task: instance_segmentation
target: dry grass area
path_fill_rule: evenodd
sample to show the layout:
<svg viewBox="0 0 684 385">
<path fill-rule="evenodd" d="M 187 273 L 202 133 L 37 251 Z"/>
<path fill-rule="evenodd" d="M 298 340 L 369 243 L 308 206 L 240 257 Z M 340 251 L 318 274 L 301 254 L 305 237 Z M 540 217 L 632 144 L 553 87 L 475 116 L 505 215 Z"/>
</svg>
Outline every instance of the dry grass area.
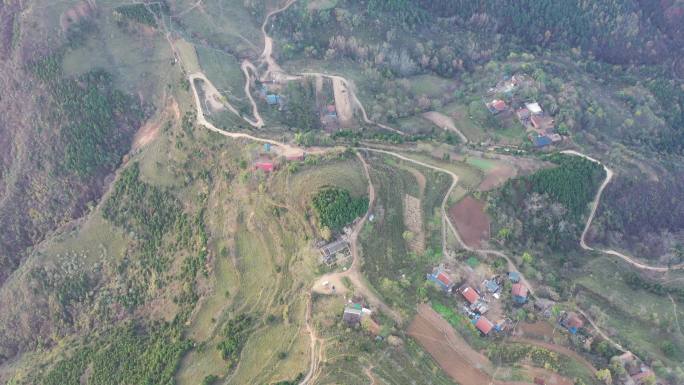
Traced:
<svg viewBox="0 0 684 385">
<path fill-rule="evenodd" d="M 502 185 L 509 179 L 516 176 L 517 173 L 515 168 L 507 163 L 499 162 L 494 168 L 486 173 L 485 177 L 476 190 L 481 191 L 488 191 L 498 187 Z"/>
<path fill-rule="evenodd" d="M 403 214 L 405 226 L 412 234 L 411 238 L 406 241 L 410 250 L 417 253 L 422 253 L 425 249 L 425 235 L 423 231 L 423 222 L 421 204 L 420 199 L 405 193 L 404 202 L 404 206 Z"/>
<path fill-rule="evenodd" d="M 473 248 L 479 248 L 481 244 L 489 239 L 490 235 L 490 220 L 484 210 L 485 206 L 484 202 L 479 201 L 471 196 L 467 196 L 455 205 L 449 208 L 449 215 L 466 245 Z"/>
</svg>

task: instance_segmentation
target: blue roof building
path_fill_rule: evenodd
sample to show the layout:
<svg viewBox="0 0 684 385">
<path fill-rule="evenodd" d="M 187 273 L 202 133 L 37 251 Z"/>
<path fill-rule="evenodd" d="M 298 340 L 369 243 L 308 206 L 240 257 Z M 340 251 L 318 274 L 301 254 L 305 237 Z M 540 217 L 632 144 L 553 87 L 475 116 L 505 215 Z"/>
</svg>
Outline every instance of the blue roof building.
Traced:
<svg viewBox="0 0 684 385">
<path fill-rule="evenodd" d="M 516 283 L 520 282 L 520 276 L 519 272 L 515 271 L 513 271 L 508 273 L 508 277 L 511 282 Z"/>
<path fill-rule="evenodd" d="M 267 103 L 270 105 L 275 105 L 279 104 L 280 100 L 280 99 L 279 95 L 274 94 L 270 94 L 266 96 Z"/>
<path fill-rule="evenodd" d="M 538 148 L 544 147 L 549 145 L 552 144 L 552 139 L 545 135 L 543 136 L 533 136 L 530 138 L 534 146 Z"/>
</svg>

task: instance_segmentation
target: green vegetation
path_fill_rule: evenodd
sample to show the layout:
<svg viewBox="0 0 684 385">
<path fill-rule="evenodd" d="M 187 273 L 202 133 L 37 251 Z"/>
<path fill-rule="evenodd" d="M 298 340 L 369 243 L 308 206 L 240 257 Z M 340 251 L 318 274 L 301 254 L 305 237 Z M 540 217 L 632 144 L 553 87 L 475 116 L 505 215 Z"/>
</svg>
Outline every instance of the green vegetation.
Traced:
<svg viewBox="0 0 684 385">
<path fill-rule="evenodd" d="M 352 197 L 348 191 L 340 188 L 328 187 L 318 192 L 312 199 L 312 205 L 322 226 L 330 229 L 333 231 L 339 231 L 345 226 L 350 223 L 356 218 L 364 215 L 368 208 L 368 198 L 364 197 L 356 198 Z"/>
<path fill-rule="evenodd" d="M 170 385 L 174 383 L 173 377 L 181 355 L 190 347 L 190 342 L 183 339 L 177 324 L 163 324 L 147 329 L 132 324 L 115 329 L 100 340 L 93 342 L 57 364 L 47 372 L 40 382 L 45 385 L 79 385 L 84 374 L 88 372 L 87 383 L 95 385 L 117 385 L 125 383 L 136 384 L 159 384 Z"/>
<path fill-rule="evenodd" d="M 220 352 L 223 359 L 228 362 L 228 366 L 232 367 L 236 365 L 241 351 L 249 335 L 249 330 L 252 326 L 253 322 L 253 318 L 248 315 L 241 314 L 234 319 L 229 320 L 224 329 L 223 335 L 226 339 L 220 342 L 217 346 L 217 348 Z"/>
<path fill-rule="evenodd" d="M 49 118 L 53 123 L 61 126 L 61 139 L 64 147 L 63 164 L 66 169 L 82 177 L 90 176 L 98 172 L 109 171 L 120 162 L 121 157 L 130 146 L 130 134 L 133 128 L 137 126 L 142 118 L 142 113 L 132 98 L 114 88 L 111 75 L 101 70 L 92 71 L 74 79 L 63 78 L 61 64 L 62 56 L 57 53 L 30 65 L 31 71 L 46 84 L 51 96 L 52 109 L 56 112 Z"/>
<path fill-rule="evenodd" d="M 552 250 L 564 250 L 576 248 L 588 205 L 592 201 L 598 187 L 605 177 L 605 173 L 600 165 L 580 157 L 560 154 L 555 154 L 546 158 L 550 161 L 556 163 L 556 167 L 541 170 L 531 175 L 510 180 L 494 193 L 488 194 L 488 212 L 496 221 L 495 233 L 505 228 L 504 232 L 512 232 L 517 240 L 517 246 L 523 246 L 531 241 L 542 247 L 546 247 Z"/>
<path fill-rule="evenodd" d="M 103 216 L 108 220 L 130 232 L 134 232 L 140 240 L 140 247 L 144 264 L 149 265 L 159 272 L 165 270 L 168 260 L 156 252 L 161 246 L 164 235 L 172 229 L 177 229 L 180 242 L 189 237 L 190 231 L 187 218 L 182 212 L 178 200 L 169 192 L 140 181 L 140 166 L 136 163 L 123 171 L 116 183 L 112 194 L 103 207 Z"/>
<path fill-rule="evenodd" d="M 146 4 L 141 3 L 128 5 L 122 5 L 115 8 L 115 12 L 123 18 L 135 22 L 155 27 L 157 26 L 156 18 L 155 16 L 159 17 L 162 12 L 167 13 L 168 11 L 168 7 L 164 1 Z"/>
<path fill-rule="evenodd" d="M 320 119 L 316 103 L 316 95 L 313 81 L 309 79 L 299 82 L 288 82 L 286 92 L 287 97 L 285 111 L 285 118 L 286 124 L 290 127 L 304 132 L 320 128 Z"/>
</svg>

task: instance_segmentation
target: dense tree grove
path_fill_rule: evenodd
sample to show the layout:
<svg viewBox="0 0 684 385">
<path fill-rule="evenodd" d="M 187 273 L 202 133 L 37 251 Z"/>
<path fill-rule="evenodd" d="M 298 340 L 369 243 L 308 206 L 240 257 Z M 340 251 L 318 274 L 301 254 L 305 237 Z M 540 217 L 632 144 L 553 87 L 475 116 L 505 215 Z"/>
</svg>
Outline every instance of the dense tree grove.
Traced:
<svg viewBox="0 0 684 385">
<path fill-rule="evenodd" d="M 588 207 L 605 175 L 603 168 L 595 163 L 580 157 L 558 154 L 547 157 L 549 161 L 556 163 L 556 167 L 541 170 L 531 175 L 510 180 L 495 192 L 490 194 L 488 200 L 488 211 L 496 220 L 496 227 L 515 233 L 514 239 L 521 239 L 523 243 L 532 241 L 553 249 L 566 249 L 576 247 Z"/>
<path fill-rule="evenodd" d="M 30 69 L 47 87 L 51 94 L 54 114 L 51 119 L 56 125 L 61 126 L 61 137 L 64 150 L 63 163 L 66 169 L 83 177 L 90 176 L 97 172 L 108 171 L 115 167 L 130 145 L 130 134 L 133 128 L 138 126 L 142 118 L 142 112 L 132 98 L 115 89 L 111 75 L 101 70 L 89 72 L 75 79 L 62 77 L 61 55 L 57 54 L 48 57 L 31 65 Z"/>
<path fill-rule="evenodd" d="M 338 231 L 358 217 L 363 215 L 368 208 L 368 197 L 353 198 L 347 190 L 329 187 L 318 192 L 313 198 L 312 205 L 315 210 L 321 225 L 334 231 Z"/>
<path fill-rule="evenodd" d="M 145 4 L 141 3 L 126 5 L 122 5 L 115 8 L 115 13 L 124 19 L 131 20 L 131 21 L 155 27 L 157 26 L 156 17 L 162 16 L 162 13 L 168 13 L 169 8 L 165 1 L 156 1 L 152 3 Z"/>
</svg>

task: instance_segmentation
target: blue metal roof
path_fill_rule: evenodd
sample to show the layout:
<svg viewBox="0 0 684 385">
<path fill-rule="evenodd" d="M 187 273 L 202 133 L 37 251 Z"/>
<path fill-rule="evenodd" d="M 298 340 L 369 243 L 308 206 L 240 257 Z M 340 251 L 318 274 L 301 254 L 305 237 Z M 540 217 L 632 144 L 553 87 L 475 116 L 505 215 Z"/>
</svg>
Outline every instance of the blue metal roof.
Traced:
<svg viewBox="0 0 684 385">
<path fill-rule="evenodd" d="M 278 103 L 279 101 L 279 96 L 274 94 L 266 95 L 267 103 L 273 105 Z"/>
<path fill-rule="evenodd" d="M 543 147 L 552 144 L 552 140 L 547 136 L 539 136 L 532 138 L 533 144 L 537 147 Z"/>
</svg>

